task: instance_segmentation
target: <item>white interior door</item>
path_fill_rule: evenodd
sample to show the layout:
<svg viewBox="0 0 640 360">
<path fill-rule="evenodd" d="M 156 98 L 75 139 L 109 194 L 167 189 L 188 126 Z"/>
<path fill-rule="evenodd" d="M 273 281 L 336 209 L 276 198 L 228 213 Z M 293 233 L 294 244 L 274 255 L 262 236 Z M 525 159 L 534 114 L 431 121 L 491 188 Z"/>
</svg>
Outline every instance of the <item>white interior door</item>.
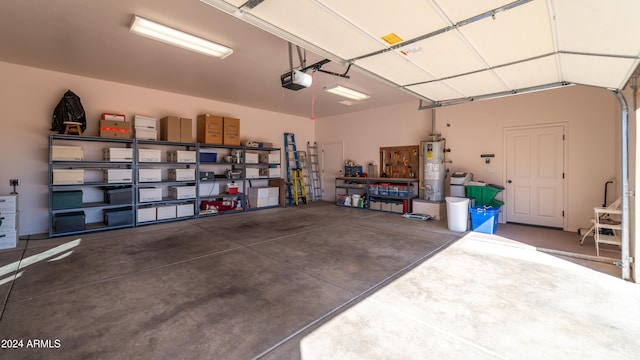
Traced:
<svg viewBox="0 0 640 360">
<path fill-rule="evenodd" d="M 335 202 L 335 178 L 338 177 L 343 176 L 344 166 L 344 147 L 342 142 L 321 144 L 320 148 L 321 150 L 320 155 L 322 183 L 323 192 L 322 190 L 322 200 Z"/>
<path fill-rule="evenodd" d="M 563 125 L 549 125 L 545 126 L 510 129 L 505 130 L 506 158 L 506 221 L 510 222 L 564 228 L 564 139 L 565 129 Z"/>
</svg>

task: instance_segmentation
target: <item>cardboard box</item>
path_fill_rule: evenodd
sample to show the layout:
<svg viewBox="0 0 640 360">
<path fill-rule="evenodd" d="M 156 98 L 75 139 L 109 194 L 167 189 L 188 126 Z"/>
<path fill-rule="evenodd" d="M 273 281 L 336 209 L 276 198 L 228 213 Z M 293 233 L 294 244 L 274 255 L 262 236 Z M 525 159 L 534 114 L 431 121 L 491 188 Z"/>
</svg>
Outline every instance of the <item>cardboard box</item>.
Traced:
<svg viewBox="0 0 640 360">
<path fill-rule="evenodd" d="M 158 182 L 162 181 L 161 174 L 161 169 L 138 169 L 138 181 L 141 182 Z"/>
<path fill-rule="evenodd" d="M 84 161 L 84 151 L 82 147 L 78 146 L 67 146 L 53 145 L 51 148 L 51 159 L 54 161 Z"/>
<path fill-rule="evenodd" d="M 277 187 L 250 187 L 249 190 L 249 196 L 252 197 L 264 198 L 269 197 L 278 197 L 279 195 L 279 188 Z"/>
<path fill-rule="evenodd" d="M 155 207 L 149 207 L 147 208 L 139 208 L 137 212 L 137 221 L 138 223 L 151 221 L 155 221 L 157 212 Z"/>
<path fill-rule="evenodd" d="M 144 128 L 135 128 L 135 137 L 136 139 L 149 140 L 157 140 L 157 131 L 155 130 Z"/>
<path fill-rule="evenodd" d="M 281 177 L 280 167 L 276 167 L 274 168 L 263 168 L 259 169 L 259 175 L 260 177 L 277 178 Z"/>
<path fill-rule="evenodd" d="M 175 142 L 181 142 L 180 129 L 180 118 L 175 116 L 167 116 L 160 119 L 160 140 Z"/>
<path fill-rule="evenodd" d="M 176 205 L 176 216 L 179 217 L 185 217 L 194 216 L 195 214 L 194 205 L 193 203 L 190 203 L 186 204 L 180 204 Z"/>
<path fill-rule="evenodd" d="M 159 149 L 144 149 L 138 148 L 138 161 L 141 162 L 161 162 L 161 150 Z"/>
<path fill-rule="evenodd" d="M 5 230 L 0 230 L 0 249 L 6 249 L 15 248 L 17 245 L 17 231 L 15 230 L 3 229 Z"/>
<path fill-rule="evenodd" d="M 204 183 L 200 183 L 199 186 L 199 193 L 201 198 L 220 194 L 220 183 L 216 182 L 208 182 Z"/>
<path fill-rule="evenodd" d="M 138 115 L 134 115 L 134 123 L 135 129 L 142 129 L 157 130 L 157 119 Z"/>
<path fill-rule="evenodd" d="M 168 219 L 176 218 L 177 212 L 176 207 L 175 205 L 172 205 L 168 206 L 161 206 L 157 207 L 157 220 L 161 220 Z"/>
<path fill-rule="evenodd" d="M 197 142 L 207 144 L 215 144 L 219 145 L 223 144 L 223 119 L 222 117 L 206 114 L 202 114 L 197 116 Z"/>
<path fill-rule="evenodd" d="M 245 152 L 245 163 L 248 164 L 257 164 L 259 161 L 259 157 L 258 153 Z"/>
<path fill-rule="evenodd" d="M 184 163 L 196 163 L 196 151 L 176 150 L 174 151 L 168 151 L 167 156 L 168 162 Z"/>
<path fill-rule="evenodd" d="M 104 182 L 111 183 L 128 183 L 132 182 L 132 169 L 104 169 Z"/>
<path fill-rule="evenodd" d="M 195 169 L 191 168 L 187 168 L 183 169 L 170 169 L 168 170 L 169 180 L 174 181 L 195 181 Z"/>
<path fill-rule="evenodd" d="M 196 187 L 194 186 L 174 186 L 169 188 L 169 197 L 175 199 L 191 199 L 196 197 Z"/>
<path fill-rule="evenodd" d="M 129 148 L 105 148 L 103 151 L 103 160 L 107 161 L 128 162 L 133 161 L 133 149 Z"/>
<path fill-rule="evenodd" d="M 52 171 L 53 175 L 53 185 L 84 184 L 84 169 L 55 169 Z"/>
<path fill-rule="evenodd" d="M 5 230 L 12 230 L 16 229 L 16 215 L 14 214 L 7 214 L 1 216 L 2 223 L 0 225 L 0 231 Z M 79 207 L 82 205 L 82 200 L 80 197 L 80 206 L 76 206 Z M 72 204 L 64 204 L 69 206 Z M 56 209 L 53 206 L 52 209 Z M 67 208 L 71 208 L 73 207 L 69 207 Z"/>
<path fill-rule="evenodd" d="M 139 202 L 161 201 L 162 199 L 162 189 L 158 188 L 140 188 L 139 191 Z"/>
<path fill-rule="evenodd" d="M 434 220 L 446 220 L 446 202 L 439 202 L 435 203 L 424 200 L 418 199 L 412 199 L 412 205 L 411 212 L 420 214 L 431 215 Z"/>
<path fill-rule="evenodd" d="M 188 118 L 180 118 L 180 141 L 183 142 L 189 143 L 193 142 L 193 140 L 192 119 Z"/>
<path fill-rule="evenodd" d="M 246 168 L 245 172 L 246 176 L 244 176 L 248 179 L 260 178 L 259 177 L 259 169 L 257 168 Z"/>
<path fill-rule="evenodd" d="M 265 154 L 260 154 L 260 163 L 275 164 L 279 164 L 280 162 L 280 154 L 278 153 L 263 153 Z"/>
<path fill-rule="evenodd" d="M 102 118 L 103 120 L 120 121 L 126 121 L 126 116 L 125 114 L 109 113 L 104 113 L 102 114 Z"/>
<path fill-rule="evenodd" d="M 100 136 L 102 137 L 113 138 L 128 139 L 132 137 L 131 128 L 131 122 L 110 120 L 100 120 Z"/>
<path fill-rule="evenodd" d="M 275 206 L 279 205 L 279 197 L 251 197 L 250 195 L 249 200 L 249 207 L 251 208 L 255 208 L 271 206 Z"/>
<path fill-rule="evenodd" d="M 225 145 L 240 146 L 240 119 L 231 118 L 227 117 L 224 117 L 223 122 L 223 144 Z"/>
</svg>

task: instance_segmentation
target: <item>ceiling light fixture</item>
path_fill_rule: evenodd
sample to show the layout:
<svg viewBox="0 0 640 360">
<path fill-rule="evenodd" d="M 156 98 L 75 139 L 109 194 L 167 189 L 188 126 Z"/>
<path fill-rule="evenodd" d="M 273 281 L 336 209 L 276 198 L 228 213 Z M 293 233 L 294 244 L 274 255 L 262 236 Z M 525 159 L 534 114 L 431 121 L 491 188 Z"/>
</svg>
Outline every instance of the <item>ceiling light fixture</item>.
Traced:
<svg viewBox="0 0 640 360">
<path fill-rule="evenodd" d="M 197 52 L 210 56 L 217 57 L 223 59 L 233 53 L 232 49 L 218 44 L 205 39 L 200 38 L 152 21 L 143 18 L 135 15 L 130 27 L 130 31 L 139 35 Z"/>
<path fill-rule="evenodd" d="M 354 100 L 365 100 L 370 98 L 370 96 L 352 89 L 344 87 L 340 85 L 334 84 L 324 86 L 324 90 L 331 93 L 348 98 Z"/>
</svg>

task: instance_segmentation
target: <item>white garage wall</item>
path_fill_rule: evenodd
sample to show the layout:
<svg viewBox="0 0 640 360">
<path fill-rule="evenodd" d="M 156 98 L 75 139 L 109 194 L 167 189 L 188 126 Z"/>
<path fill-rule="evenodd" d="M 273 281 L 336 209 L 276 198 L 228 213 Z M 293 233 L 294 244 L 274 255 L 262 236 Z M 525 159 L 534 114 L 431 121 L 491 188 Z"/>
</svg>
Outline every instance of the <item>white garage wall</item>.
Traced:
<svg viewBox="0 0 640 360">
<path fill-rule="evenodd" d="M 194 141 L 197 114 L 206 113 L 241 118 L 241 138 L 243 142 L 249 139 L 273 142 L 275 146 L 282 147 L 284 131 L 295 133 L 297 142 L 305 144 L 314 139 L 314 124 L 309 119 L 199 98 L 72 75 L 0 62 L 0 75 L 3 85 L 0 89 L 0 99 L 2 106 L 0 149 L 0 193 L 10 193 L 9 179 L 14 178 L 20 179 L 21 183 L 19 187 L 20 235 L 47 233 L 48 210 L 48 138 L 53 110 L 66 90 L 70 89 L 80 97 L 87 116 L 87 135 L 98 135 L 98 121 L 103 111 L 125 113 L 131 119 L 135 113 L 159 118 L 168 115 L 172 115 L 193 118 Z"/>
<path fill-rule="evenodd" d="M 593 214 L 593 207 L 602 203 L 605 180 L 615 179 L 619 195 L 620 151 L 619 132 L 620 116 L 619 106 L 615 97 L 606 90 L 577 86 L 441 108 L 436 110 L 436 131 L 447 139 L 447 147 L 452 149 L 448 156 L 450 171 L 471 171 L 475 179 L 497 184 L 504 184 L 504 155 L 503 132 L 506 127 L 558 123 L 568 123 L 568 161 L 566 168 L 568 179 L 568 203 L 565 211 L 568 218 L 567 231 L 575 231 L 579 228 L 588 228 Z M 378 163 L 379 146 L 416 145 L 431 132 L 431 110 L 417 110 L 418 101 L 368 112 L 360 112 L 318 120 L 316 126 L 317 143 L 344 141 L 346 159 L 354 160 L 363 165 L 374 159 Z M 490 165 L 486 165 L 480 154 L 495 153 Z M 610 186 L 610 202 L 617 191 Z"/>
</svg>

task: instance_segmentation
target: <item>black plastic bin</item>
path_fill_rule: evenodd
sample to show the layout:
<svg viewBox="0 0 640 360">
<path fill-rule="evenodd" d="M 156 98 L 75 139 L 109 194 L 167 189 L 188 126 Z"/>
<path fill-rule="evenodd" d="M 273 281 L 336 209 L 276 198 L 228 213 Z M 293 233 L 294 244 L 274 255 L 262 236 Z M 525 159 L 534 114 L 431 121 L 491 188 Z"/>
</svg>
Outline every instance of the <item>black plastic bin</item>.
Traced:
<svg viewBox="0 0 640 360">
<path fill-rule="evenodd" d="M 78 211 L 76 212 L 62 213 L 54 215 L 54 231 L 58 233 L 65 232 L 80 231 L 85 230 L 86 226 L 85 219 L 85 213 L 82 211 Z"/>
</svg>

